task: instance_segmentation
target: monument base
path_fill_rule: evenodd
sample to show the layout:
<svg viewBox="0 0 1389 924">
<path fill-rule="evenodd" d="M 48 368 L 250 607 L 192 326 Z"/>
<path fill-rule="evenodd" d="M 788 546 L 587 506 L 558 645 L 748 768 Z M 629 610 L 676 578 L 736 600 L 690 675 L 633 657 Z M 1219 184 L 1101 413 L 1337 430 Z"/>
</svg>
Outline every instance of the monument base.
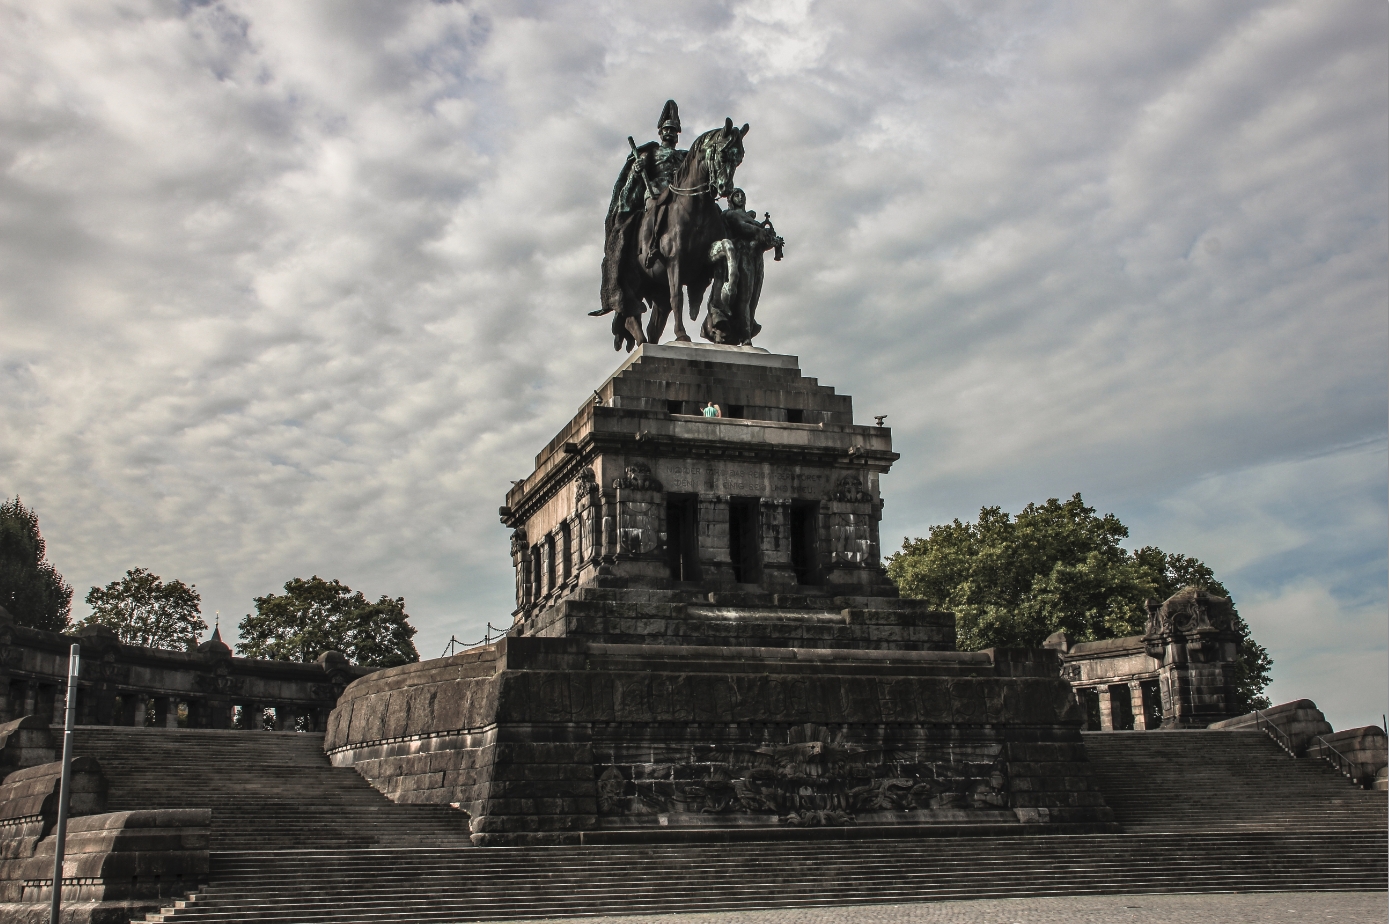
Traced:
<svg viewBox="0 0 1389 924">
<path fill-rule="evenodd" d="M 1081 717 L 1052 652 L 996 649 L 982 652 L 632 645 L 559 638 L 512 637 L 458 656 L 380 671 L 349 686 L 330 720 L 325 747 L 336 766 L 352 766 L 394 801 L 451 804 L 469 814 L 473 841 L 480 845 L 559 844 L 663 840 L 873 836 L 871 831 L 983 834 L 1115 830 L 1111 813 L 1092 781 L 1080 737 Z"/>
</svg>

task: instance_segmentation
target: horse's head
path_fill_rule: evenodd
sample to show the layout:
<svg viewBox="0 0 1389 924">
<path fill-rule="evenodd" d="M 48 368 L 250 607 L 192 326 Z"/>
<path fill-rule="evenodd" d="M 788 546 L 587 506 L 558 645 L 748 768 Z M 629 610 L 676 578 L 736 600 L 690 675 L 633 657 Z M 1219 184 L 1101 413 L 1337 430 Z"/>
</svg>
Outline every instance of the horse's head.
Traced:
<svg viewBox="0 0 1389 924">
<path fill-rule="evenodd" d="M 728 196 L 734 188 L 734 175 L 744 156 L 743 139 L 751 127 L 746 123 L 740 128 L 736 128 L 730 119 L 726 118 L 725 126 L 721 130 L 710 133 L 704 158 L 709 174 L 710 187 L 717 197 L 722 198 Z"/>
</svg>

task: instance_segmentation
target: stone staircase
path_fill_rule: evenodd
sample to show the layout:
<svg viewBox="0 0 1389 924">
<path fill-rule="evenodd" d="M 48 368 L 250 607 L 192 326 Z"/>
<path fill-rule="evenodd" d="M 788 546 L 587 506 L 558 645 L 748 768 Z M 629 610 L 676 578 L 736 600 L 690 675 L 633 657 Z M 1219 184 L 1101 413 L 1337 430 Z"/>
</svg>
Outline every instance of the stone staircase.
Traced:
<svg viewBox="0 0 1389 924">
<path fill-rule="evenodd" d="M 413 850 L 218 854 L 213 864 L 213 883 L 183 908 L 149 916 L 148 921 L 273 922 L 469 921 L 610 914 L 650 914 L 932 901 L 945 899 L 1117 893 L 1384 889 L 1386 841 L 1382 833 L 1294 835 L 1283 831 L 1226 835 L 1089 835 L 1017 838 L 931 838 L 828 843 L 788 842 L 709 846 L 427 849 Z"/>
<path fill-rule="evenodd" d="M 330 850 L 368 847 L 469 846 L 466 816 L 448 807 L 427 805 L 395 805 L 349 768 L 334 768 L 323 753 L 323 734 L 80 726 L 74 733 L 74 753 L 97 758 L 109 783 L 108 812 L 153 808 L 212 808 L 211 851 L 296 849 Z"/>
<path fill-rule="evenodd" d="M 473 849 L 459 831 L 429 827 L 456 816 L 451 810 L 392 805 L 348 770 L 333 769 L 319 752 L 320 736 L 262 733 L 83 729 L 78 751 L 112 761 L 112 797 L 168 805 L 179 779 L 179 799 L 207 798 L 215 794 L 214 830 L 211 882 L 190 899 L 146 919 L 173 922 L 339 922 L 454 921 L 826 906 L 994 897 L 1161 892 L 1383 890 L 1386 886 L 1385 794 L 1356 789 L 1322 762 L 1290 759 L 1259 732 L 1147 732 L 1086 735 L 1096 772 L 1129 834 L 1017 837 L 940 837 Z"/>
<path fill-rule="evenodd" d="M 1292 759 L 1263 731 L 1172 730 L 1086 733 L 1084 739 L 1097 784 L 1126 833 L 1199 829 L 1230 832 L 1257 829 L 1296 831 L 1315 829 L 1346 830 L 1359 829 L 1384 830 L 1386 823 L 1386 796 L 1356 787 L 1324 759 Z"/>
</svg>

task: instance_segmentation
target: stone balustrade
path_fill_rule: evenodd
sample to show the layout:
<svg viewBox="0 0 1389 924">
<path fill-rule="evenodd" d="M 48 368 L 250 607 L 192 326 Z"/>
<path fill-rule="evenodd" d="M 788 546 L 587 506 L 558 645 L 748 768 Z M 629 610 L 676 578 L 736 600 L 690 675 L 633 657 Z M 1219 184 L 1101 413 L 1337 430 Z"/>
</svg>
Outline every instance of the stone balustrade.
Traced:
<svg viewBox="0 0 1389 924">
<path fill-rule="evenodd" d="M 110 628 L 95 626 L 64 634 L 22 627 L 0 608 L 0 724 L 31 715 L 37 723 L 61 722 L 70 644 L 81 644 L 77 723 L 83 725 L 153 726 L 226 729 L 230 728 L 320 731 L 346 684 L 371 670 L 353 666 L 338 652 L 328 652 L 312 663 L 235 658 L 218 633 L 193 651 L 174 651 L 123 644 Z"/>
</svg>

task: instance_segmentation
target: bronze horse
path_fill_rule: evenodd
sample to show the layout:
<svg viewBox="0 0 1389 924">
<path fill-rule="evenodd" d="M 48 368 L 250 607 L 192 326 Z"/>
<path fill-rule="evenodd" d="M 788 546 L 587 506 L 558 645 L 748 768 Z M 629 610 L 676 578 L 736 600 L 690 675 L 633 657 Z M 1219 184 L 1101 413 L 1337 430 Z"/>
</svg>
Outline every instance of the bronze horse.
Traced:
<svg viewBox="0 0 1389 924">
<path fill-rule="evenodd" d="M 733 192 L 735 172 L 744 155 L 742 141 L 750 126 L 738 128 L 727 118 L 723 127 L 703 133 L 695 139 L 684 162 L 668 187 L 647 206 L 638 234 L 635 254 L 625 260 L 622 268 L 624 303 L 635 307 L 613 325 L 618 345 L 625 339 L 628 349 L 649 341 L 658 342 L 670 316 L 674 313 L 676 341 L 690 342 L 682 315 L 684 289 L 689 290 L 690 318 L 694 321 L 716 267 L 710 249 L 726 237 L 722 213 L 716 201 Z M 640 325 L 641 302 L 651 305 L 652 314 L 644 334 Z"/>
</svg>

